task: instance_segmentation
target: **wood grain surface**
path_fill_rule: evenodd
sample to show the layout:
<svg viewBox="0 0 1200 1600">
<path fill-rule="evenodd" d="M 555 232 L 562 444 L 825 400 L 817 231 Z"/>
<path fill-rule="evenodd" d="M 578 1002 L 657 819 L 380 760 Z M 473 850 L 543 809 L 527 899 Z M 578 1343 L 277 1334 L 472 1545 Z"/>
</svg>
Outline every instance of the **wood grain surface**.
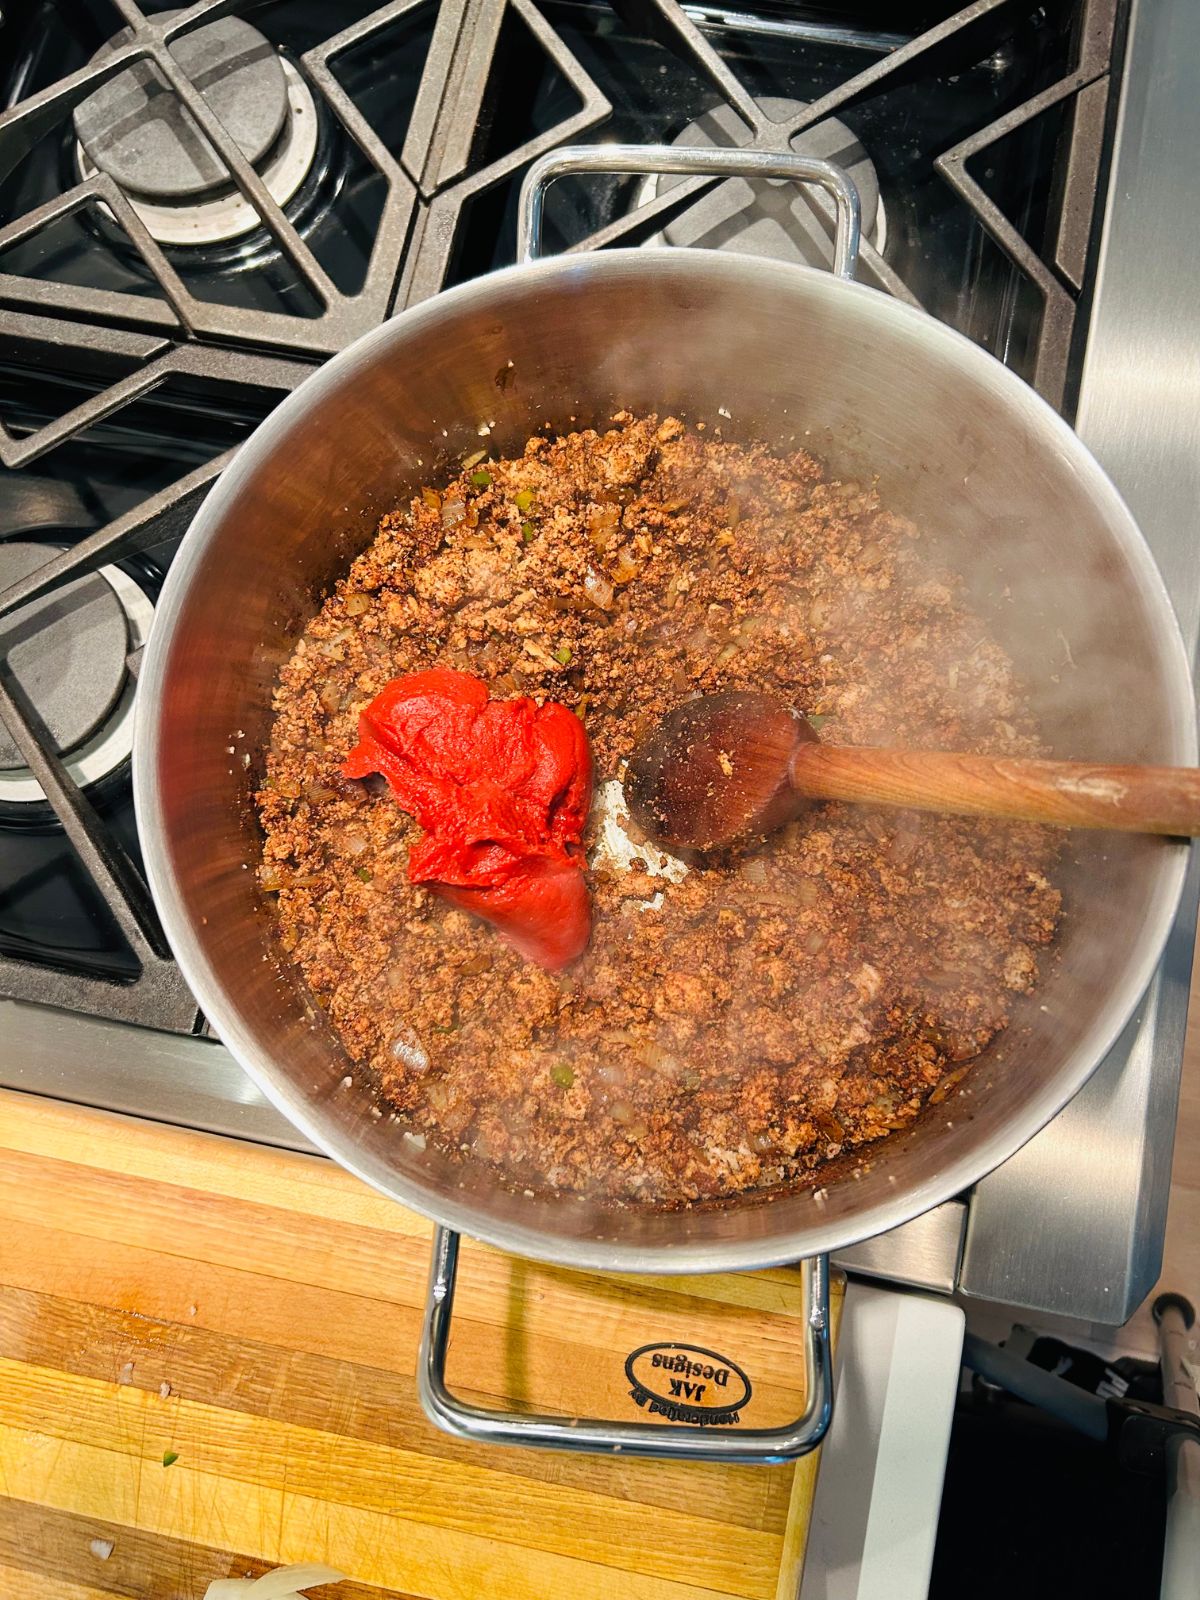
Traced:
<svg viewBox="0 0 1200 1600">
<path fill-rule="evenodd" d="M 199 1600 L 212 1578 L 256 1574 L 288 1561 L 325 1561 L 351 1577 L 316 1594 L 329 1600 L 390 1600 L 394 1597 L 683 1600 L 722 1596 L 777 1600 L 796 1594 L 817 1466 L 742 1468 L 624 1460 L 471 1446 L 433 1430 L 416 1405 L 414 1371 L 429 1254 L 430 1224 L 323 1161 L 0 1091 L 0 1600 Z M 804 1409 L 800 1277 L 790 1270 L 699 1278 L 630 1279 L 561 1272 L 464 1242 L 448 1373 L 452 1387 L 474 1399 L 573 1414 L 640 1417 L 623 1370 L 628 1353 L 650 1342 L 679 1341 L 720 1352 L 752 1377 L 743 1426 L 789 1421 Z"/>
<path fill-rule="evenodd" d="M 809 798 L 885 804 L 944 813 L 998 817 L 1065 826 L 1184 836 L 1200 834 L 1200 769 L 1125 766 L 920 751 L 904 751 L 807 743 L 799 745 L 791 761 L 791 780 L 796 790 Z"/>
</svg>

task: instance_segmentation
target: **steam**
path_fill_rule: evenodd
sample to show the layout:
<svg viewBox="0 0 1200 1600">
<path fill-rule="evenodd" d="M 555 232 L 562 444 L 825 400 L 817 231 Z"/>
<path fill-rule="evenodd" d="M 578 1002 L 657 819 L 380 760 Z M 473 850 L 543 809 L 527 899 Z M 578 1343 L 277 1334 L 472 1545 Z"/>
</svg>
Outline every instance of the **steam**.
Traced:
<svg viewBox="0 0 1200 1600">
<path fill-rule="evenodd" d="M 715 1166 L 725 1189 L 783 1181 L 799 1149 L 827 1159 L 848 1151 L 851 1120 L 869 1102 L 879 1113 L 879 1132 L 904 1125 L 929 1098 L 936 1074 L 966 1072 L 1008 1019 L 1042 1004 L 1056 843 L 1038 830 L 834 806 L 808 815 L 737 865 L 693 869 L 629 835 L 616 768 L 601 770 L 588 842 L 603 938 L 563 982 L 499 963 L 511 1006 L 534 1019 L 532 1037 L 499 1066 L 494 1094 L 430 1123 L 472 1157 L 594 1199 L 618 1149 L 630 1189 L 657 1203 L 704 1190 Z M 1075 551 L 1070 580 L 1055 578 L 1055 549 L 1080 540 L 1018 512 L 1011 524 L 962 497 L 834 477 L 778 504 L 779 485 L 759 456 L 730 467 L 730 491 L 741 503 L 737 540 L 757 554 L 791 551 L 761 617 L 690 613 L 689 590 L 653 630 L 666 639 L 685 617 L 722 664 L 727 686 L 763 687 L 755 673 L 785 669 L 768 684 L 822 719 L 821 737 L 838 742 L 972 750 L 997 754 L 1134 755 L 1161 735 L 1161 720 L 1126 719 L 1096 681 L 1135 704 L 1148 675 L 1146 650 L 1124 648 L 1138 634 L 1138 605 L 1110 555 Z M 448 1042 L 413 1026 L 387 1045 L 394 1062 L 431 1083 L 489 1043 L 469 1011 Z M 668 1172 L 631 1157 L 657 1115 L 696 1091 L 697 1060 L 706 1057 L 704 1108 L 686 1129 L 691 1147 Z M 446 637 L 450 646 L 477 660 L 503 563 L 481 552 Z M 1111 924 L 1095 933 L 1072 922 L 1071 950 L 1088 986 L 1110 958 Z M 604 1009 L 636 985 L 646 1002 L 632 1027 L 606 1028 Z M 547 1105 L 578 1138 L 544 1158 L 538 1143 Z M 719 405 L 702 437 L 746 437 L 736 404 Z M 879 923 L 862 916 L 865 886 L 883 882 L 893 914 Z M 453 914 L 433 910 L 445 960 L 461 962 Z M 896 1086 L 897 1057 L 919 1038 L 930 1049 Z M 913 916 L 904 907 L 929 882 L 942 892 Z M 776 441 L 787 456 L 811 442 L 800 428 Z M 466 1005 L 488 1001 L 490 978 L 483 972 Z M 1095 847 L 1070 845 L 1070 858 L 1095 863 Z M 823 547 L 821 527 L 849 530 Z M 864 1164 L 879 1160 L 879 1146 L 861 1147 Z M 1010 932 L 997 940 L 997 908 Z M 754 655 L 765 634 L 774 654 Z"/>
</svg>

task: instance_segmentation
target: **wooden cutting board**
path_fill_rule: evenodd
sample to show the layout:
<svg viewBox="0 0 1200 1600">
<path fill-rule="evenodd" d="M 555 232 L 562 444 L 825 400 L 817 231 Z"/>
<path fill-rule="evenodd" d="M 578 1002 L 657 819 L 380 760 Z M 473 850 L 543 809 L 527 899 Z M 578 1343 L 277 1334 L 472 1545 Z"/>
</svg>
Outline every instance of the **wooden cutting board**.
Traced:
<svg viewBox="0 0 1200 1600">
<path fill-rule="evenodd" d="M 352 1580 L 317 1592 L 321 1600 L 429 1596 L 444 1600 L 685 1600 L 721 1596 L 776 1600 L 796 1595 L 817 1466 L 815 1455 L 792 1467 L 724 1467 L 476 1447 L 433 1430 L 416 1404 L 414 1370 L 429 1257 L 430 1224 L 324 1161 L 0 1091 L 0 1497 L 0 1600 L 199 1600 L 212 1578 L 251 1575 L 283 1562 L 326 1561 Z M 752 1379 L 743 1425 L 790 1421 L 803 1410 L 799 1273 L 789 1270 L 683 1279 L 616 1278 L 558 1271 L 464 1242 L 448 1378 L 466 1396 L 570 1413 L 640 1416 L 623 1371 L 628 1354 L 647 1344 L 676 1340 L 717 1352 Z"/>
</svg>

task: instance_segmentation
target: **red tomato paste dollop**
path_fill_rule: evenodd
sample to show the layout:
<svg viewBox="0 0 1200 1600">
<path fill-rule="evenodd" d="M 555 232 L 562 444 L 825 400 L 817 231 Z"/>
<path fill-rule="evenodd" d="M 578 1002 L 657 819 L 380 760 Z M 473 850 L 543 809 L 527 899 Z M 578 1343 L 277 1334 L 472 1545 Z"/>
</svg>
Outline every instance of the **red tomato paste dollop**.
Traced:
<svg viewBox="0 0 1200 1600">
<path fill-rule="evenodd" d="M 483 682 L 468 673 L 434 669 L 390 681 L 359 717 L 359 742 L 341 769 L 348 778 L 382 773 L 398 802 L 426 831 L 409 852 L 409 881 L 427 885 L 450 902 L 485 919 L 526 958 L 549 970 L 559 969 L 583 953 L 591 932 L 590 902 L 584 876 L 581 838 L 591 802 L 592 764 L 585 730 L 574 712 L 558 702 L 536 705 L 531 699 L 491 700 Z"/>
</svg>

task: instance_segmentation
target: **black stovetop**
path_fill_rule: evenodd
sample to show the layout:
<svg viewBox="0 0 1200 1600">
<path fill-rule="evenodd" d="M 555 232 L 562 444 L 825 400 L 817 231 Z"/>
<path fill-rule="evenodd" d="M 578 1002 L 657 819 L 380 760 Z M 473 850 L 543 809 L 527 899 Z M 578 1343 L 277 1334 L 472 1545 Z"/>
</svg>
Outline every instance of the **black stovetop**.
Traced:
<svg viewBox="0 0 1200 1600">
<path fill-rule="evenodd" d="M 1120 0 L 978 0 L 965 7 L 897 3 L 680 7 L 664 0 L 352 4 L 328 5 L 302 0 L 221 6 L 262 34 L 291 88 L 284 128 L 254 171 L 296 161 L 294 191 L 250 230 L 197 243 L 154 242 L 157 215 L 136 189 L 117 190 L 82 157 L 72 113 L 105 85 L 89 61 L 123 26 L 156 63 L 160 90 L 171 98 L 160 7 L 105 0 L 49 0 L 8 11 L 0 35 L 0 343 L 0 587 L 7 544 L 41 544 L 58 581 L 101 567 L 124 575 L 151 607 L 180 534 L 212 476 L 261 417 L 320 360 L 403 306 L 514 259 L 516 194 L 531 158 L 563 142 L 668 142 L 702 118 L 768 146 L 803 148 L 820 125 L 879 197 L 886 224 L 868 227 L 863 276 L 957 327 L 1002 358 L 1070 416 L 1086 327 L 1122 23 Z M 79 749 L 49 755 L 48 802 L 0 780 L 0 993 L 177 1031 L 198 1027 L 141 892 L 127 753 L 99 777 L 78 770 Z M 561 181 L 547 203 L 547 246 L 560 249 L 691 239 L 737 247 L 740 227 L 698 209 L 714 202 L 703 180 L 653 192 L 635 178 Z M 0 714 L 26 750 L 49 741 L 5 668 L 0 670 Z M 0 595 L 0 645 L 13 634 L 15 602 L 29 599 L 29 583 Z M 247 187 L 235 159 L 234 181 L 204 197 L 219 210 Z M 316 132 L 289 143 L 306 115 Z"/>
</svg>

